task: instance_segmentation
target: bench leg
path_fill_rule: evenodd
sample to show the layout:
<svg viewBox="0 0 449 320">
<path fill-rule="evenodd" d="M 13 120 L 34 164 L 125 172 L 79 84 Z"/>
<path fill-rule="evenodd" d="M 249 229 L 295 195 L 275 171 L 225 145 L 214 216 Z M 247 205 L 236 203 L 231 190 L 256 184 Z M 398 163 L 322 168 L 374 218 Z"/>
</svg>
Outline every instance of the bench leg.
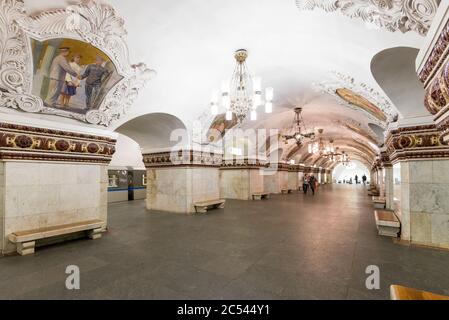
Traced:
<svg viewBox="0 0 449 320">
<path fill-rule="evenodd" d="M 196 213 L 207 213 L 207 207 L 195 207 Z"/>
<path fill-rule="evenodd" d="M 22 255 L 22 256 L 34 254 L 35 252 L 35 241 L 30 241 L 32 242 L 17 243 L 17 250 L 18 254 Z"/>
<path fill-rule="evenodd" d="M 91 240 L 95 240 L 101 238 L 102 236 L 103 229 L 101 228 L 97 229 L 91 230 L 88 232 L 88 236 Z"/>
</svg>

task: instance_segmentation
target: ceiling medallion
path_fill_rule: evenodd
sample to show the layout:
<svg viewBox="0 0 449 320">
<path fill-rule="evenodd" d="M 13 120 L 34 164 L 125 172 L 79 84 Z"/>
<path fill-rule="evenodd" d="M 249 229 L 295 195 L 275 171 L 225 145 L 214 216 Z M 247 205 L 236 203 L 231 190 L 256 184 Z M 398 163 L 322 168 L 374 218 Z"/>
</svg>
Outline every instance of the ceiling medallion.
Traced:
<svg viewBox="0 0 449 320">
<path fill-rule="evenodd" d="M 272 113 L 273 92 L 273 88 L 266 88 L 265 93 L 265 102 L 263 102 L 262 95 L 261 79 L 252 76 L 247 67 L 246 62 L 248 55 L 247 49 L 240 49 L 235 52 L 234 57 L 236 61 L 236 65 L 230 81 L 224 81 L 222 85 L 221 94 L 221 99 L 219 99 L 218 92 L 213 94 L 211 104 L 211 111 L 212 115 L 218 115 L 220 107 L 226 111 L 226 121 L 232 121 L 235 115 L 237 119 L 238 123 L 242 123 L 249 114 L 252 121 L 257 120 L 257 108 L 263 104 L 265 105 L 265 113 Z"/>
<path fill-rule="evenodd" d="M 396 109 L 390 101 L 383 95 L 371 87 L 364 83 L 360 83 L 350 76 L 334 71 L 330 71 L 331 75 L 335 79 L 317 84 L 312 84 L 315 91 L 331 95 L 337 98 L 340 104 L 355 110 L 363 112 L 374 122 L 385 129 L 388 123 L 397 121 L 399 115 Z"/>
<path fill-rule="evenodd" d="M 396 0 L 296 0 L 296 4 L 299 10 L 312 10 L 319 8 L 327 12 L 334 12 L 339 11 L 344 15 L 350 18 L 357 18 L 361 19 L 365 22 L 387 30 L 391 32 L 400 31 L 404 33 L 411 31 L 416 32 L 423 36 L 427 34 L 437 10 L 440 0 L 404 0 L 400 1 Z"/>
</svg>

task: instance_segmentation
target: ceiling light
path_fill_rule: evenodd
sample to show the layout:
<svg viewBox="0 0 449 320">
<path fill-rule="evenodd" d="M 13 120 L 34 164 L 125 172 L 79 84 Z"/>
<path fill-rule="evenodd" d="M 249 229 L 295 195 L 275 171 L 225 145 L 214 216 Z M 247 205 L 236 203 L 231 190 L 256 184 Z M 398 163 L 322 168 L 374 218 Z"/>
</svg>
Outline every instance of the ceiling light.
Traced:
<svg viewBox="0 0 449 320">
<path fill-rule="evenodd" d="M 248 52 L 244 48 L 236 51 L 234 55 L 236 62 L 236 66 L 230 82 L 223 82 L 221 88 L 222 89 L 221 100 L 222 106 L 226 111 L 226 120 L 233 120 L 233 114 L 235 114 L 239 123 L 243 122 L 249 114 L 252 121 L 257 120 L 257 107 L 265 104 L 265 113 L 271 113 L 273 107 L 272 105 L 274 94 L 273 88 L 267 88 L 265 91 L 265 102 L 263 101 L 262 92 L 262 82 L 260 78 L 256 77 L 252 77 L 246 65 L 246 60 L 248 56 Z M 213 98 L 211 105 L 211 113 L 218 112 L 219 107 L 217 102 Z"/>
</svg>

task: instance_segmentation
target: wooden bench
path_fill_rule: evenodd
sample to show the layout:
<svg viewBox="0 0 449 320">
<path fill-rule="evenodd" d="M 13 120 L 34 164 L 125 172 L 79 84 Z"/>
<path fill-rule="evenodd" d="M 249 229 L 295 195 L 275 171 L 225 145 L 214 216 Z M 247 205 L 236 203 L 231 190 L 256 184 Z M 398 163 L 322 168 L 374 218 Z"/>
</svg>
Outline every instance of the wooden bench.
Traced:
<svg viewBox="0 0 449 320">
<path fill-rule="evenodd" d="M 390 290 L 391 300 L 416 300 L 414 301 L 423 300 L 449 300 L 449 297 L 428 292 L 422 291 L 401 286 L 395 285 L 391 285 Z"/>
<path fill-rule="evenodd" d="M 21 255 L 26 255 L 33 254 L 35 250 L 36 241 L 48 238 L 65 235 L 78 232 L 88 231 L 88 237 L 91 239 L 98 239 L 104 231 L 103 227 L 104 225 L 104 221 L 98 220 L 89 220 L 89 221 L 49 227 L 23 231 L 11 233 L 8 237 L 9 241 L 17 245 L 17 252 Z"/>
<path fill-rule="evenodd" d="M 255 200 L 269 199 L 270 195 L 269 193 L 255 193 L 253 194 L 252 195 L 252 199 Z"/>
<path fill-rule="evenodd" d="M 218 200 L 212 200 L 201 202 L 194 203 L 194 208 L 195 206 L 196 213 L 207 213 L 208 210 L 213 209 L 222 209 L 226 206 L 225 205 L 226 200 L 220 199 L 216 199 Z"/>
<path fill-rule="evenodd" d="M 383 210 L 376 210 L 374 211 L 376 223 L 379 235 L 383 236 L 387 236 L 397 238 L 400 231 L 400 222 L 393 211 Z"/>
<path fill-rule="evenodd" d="M 379 197 L 373 196 L 372 200 L 375 209 L 385 209 L 386 205 L 386 199 L 382 197 Z"/>
</svg>

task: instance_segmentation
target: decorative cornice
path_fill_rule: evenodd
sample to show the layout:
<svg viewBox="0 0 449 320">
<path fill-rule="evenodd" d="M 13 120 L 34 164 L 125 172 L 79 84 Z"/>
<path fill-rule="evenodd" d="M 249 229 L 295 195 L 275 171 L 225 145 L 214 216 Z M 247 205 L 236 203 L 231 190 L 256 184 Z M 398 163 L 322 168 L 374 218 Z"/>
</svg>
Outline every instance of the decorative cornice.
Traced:
<svg viewBox="0 0 449 320">
<path fill-rule="evenodd" d="M 0 160 L 17 160 L 40 161 L 84 162 L 107 164 L 111 161 L 112 157 L 115 152 L 115 140 L 110 138 L 49 129 L 3 123 L 0 123 Z"/>
<path fill-rule="evenodd" d="M 327 12 L 332 12 L 339 11 L 347 17 L 361 19 L 365 22 L 373 24 L 392 32 L 398 31 L 405 32 L 413 31 L 418 33 L 424 37 L 427 33 L 438 8 L 439 0 L 358 0 L 296 0 L 297 7 L 301 10 L 312 10 L 319 7 Z"/>
<path fill-rule="evenodd" d="M 143 156 L 143 161 L 146 168 L 159 168 L 182 167 L 215 167 L 219 168 L 222 164 L 222 155 L 208 152 L 204 152 L 191 150 L 177 150 L 179 151 L 145 154 Z"/>
<path fill-rule="evenodd" d="M 449 157 L 449 147 L 443 143 L 440 130 L 438 129 L 436 125 L 426 125 L 424 126 L 418 126 L 401 128 L 391 131 L 387 137 L 386 144 L 387 149 L 386 153 L 392 163 L 400 160 L 415 159 L 421 159 L 444 158 Z"/>
<path fill-rule="evenodd" d="M 444 63 L 449 54 L 449 20 L 445 26 L 442 30 L 436 43 L 422 69 L 419 74 L 419 77 L 426 87 L 433 79 L 435 75 Z"/>
<path fill-rule="evenodd" d="M 245 158 L 247 159 L 227 159 L 223 160 L 221 167 L 221 170 L 236 170 L 247 169 L 259 169 L 267 167 L 267 163 L 266 161 L 262 161 L 258 159 L 249 159 Z"/>
</svg>

